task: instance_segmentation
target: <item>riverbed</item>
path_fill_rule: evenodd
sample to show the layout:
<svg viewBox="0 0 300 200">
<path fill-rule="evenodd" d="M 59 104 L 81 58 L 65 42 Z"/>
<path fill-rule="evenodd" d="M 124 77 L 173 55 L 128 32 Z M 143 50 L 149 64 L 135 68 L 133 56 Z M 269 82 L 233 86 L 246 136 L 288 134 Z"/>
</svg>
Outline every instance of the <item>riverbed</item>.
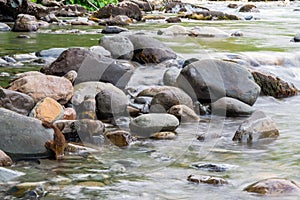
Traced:
<svg viewBox="0 0 300 200">
<path fill-rule="evenodd" d="M 178 135 L 175 140 L 144 140 L 136 142 L 127 148 L 120 148 L 112 146 L 106 146 L 99 152 L 93 154 L 75 155 L 69 155 L 62 161 L 43 159 L 36 161 L 20 161 L 9 169 L 24 172 L 23 176 L 5 183 L 0 184 L 0 197 L 11 199 L 5 192 L 15 184 L 26 182 L 41 182 L 46 195 L 41 199 L 283 199 L 282 197 L 264 197 L 246 193 L 243 189 L 250 184 L 266 178 L 285 178 L 300 183 L 300 124 L 300 95 L 283 99 L 261 96 L 253 107 L 262 110 L 276 122 L 280 135 L 275 141 L 251 146 L 241 145 L 231 140 L 239 125 L 245 118 L 225 118 L 214 116 L 203 116 L 211 119 L 210 123 L 188 124 L 181 125 L 176 131 Z M 237 30 L 243 32 L 243 37 L 206 37 L 200 38 L 177 36 L 160 36 L 156 34 L 158 30 L 170 26 L 162 21 L 155 21 L 133 24 L 127 28 L 133 32 L 143 32 L 164 42 L 184 59 L 193 58 L 221 58 L 230 59 L 239 56 L 250 59 L 255 63 L 260 63 L 258 67 L 274 73 L 300 88 L 300 43 L 289 42 L 299 30 L 300 11 L 292 11 L 300 6 L 297 2 L 286 4 L 281 2 L 271 3 L 256 3 L 260 13 L 245 13 L 241 15 L 234 10 L 226 7 L 227 3 L 214 3 L 205 3 L 204 6 L 229 13 L 238 14 L 242 17 L 253 15 L 253 20 L 225 21 L 195 21 L 185 20 L 180 25 L 187 27 L 204 26 L 217 28 L 229 34 Z M 98 44 L 101 28 L 96 26 L 88 27 L 61 27 L 53 26 L 35 33 L 23 33 L 30 35 L 30 39 L 16 38 L 20 33 L 6 32 L 0 33 L 0 56 L 34 52 L 55 47 L 89 47 Z M 228 181 L 228 185 L 218 186 L 191 183 L 187 181 L 187 177 L 192 174 L 197 175 L 210 175 L 224 178 Z M 38 70 L 41 66 L 25 66 L 0 67 L 0 72 L 8 72 L 10 76 L 0 77 L 1 85 L 5 86 L 8 79 L 12 78 L 15 73 L 31 70 Z M 194 164 L 215 164 L 224 168 L 223 172 L 216 172 L 195 168 Z M 216 136 L 206 141 L 199 141 L 198 136 L 204 133 Z M 158 69 L 157 74 L 153 73 L 147 78 L 157 80 L 162 74 Z M 284 199 L 297 199 L 300 194 L 284 195 Z"/>
</svg>

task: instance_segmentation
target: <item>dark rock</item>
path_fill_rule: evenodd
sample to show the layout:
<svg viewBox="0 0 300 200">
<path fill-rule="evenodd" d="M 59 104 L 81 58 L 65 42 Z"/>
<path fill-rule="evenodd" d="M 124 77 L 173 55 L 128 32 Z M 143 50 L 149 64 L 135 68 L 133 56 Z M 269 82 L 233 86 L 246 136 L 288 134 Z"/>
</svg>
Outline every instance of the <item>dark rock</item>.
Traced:
<svg viewBox="0 0 300 200">
<path fill-rule="evenodd" d="M 142 11 L 149 12 L 153 10 L 153 5 L 150 5 L 152 4 L 148 1 L 138 0 L 131 0 L 131 2 L 135 3 Z"/>
<path fill-rule="evenodd" d="M 25 14 L 19 14 L 12 29 L 12 31 L 26 32 L 37 31 L 39 29 L 39 25 L 35 17 L 36 16 L 33 16 Z"/>
<path fill-rule="evenodd" d="M 297 33 L 291 41 L 294 42 L 300 42 L 300 33 Z"/>
<path fill-rule="evenodd" d="M 192 63 L 199 61 L 199 59 L 195 58 L 191 58 L 186 60 L 185 60 L 182 67 L 184 68 L 185 67 Z"/>
<path fill-rule="evenodd" d="M 14 158 L 18 158 L 31 157 L 31 158 L 38 157 L 48 157 L 49 153 L 44 146 L 46 141 L 53 139 L 53 129 L 45 129 L 39 120 L 21 115 L 9 110 L 0 107 L 0 128 L 1 126 L 0 137 L 2 138 L 0 141 L 0 148 L 14 159 Z"/>
<path fill-rule="evenodd" d="M 204 170 L 212 172 L 224 172 L 228 169 L 224 166 L 215 164 L 207 163 L 203 163 L 205 164 L 193 164 L 192 166 L 198 169 Z"/>
<path fill-rule="evenodd" d="M 226 6 L 229 8 L 233 8 L 234 9 L 238 7 L 238 4 L 232 3 L 231 3 Z"/>
<path fill-rule="evenodd" d="M 217 177 L 196 175 L 192 175 L 188 176 L 187 180 L 191 182 L 198 183 L 203 183 L 215 185 L 223 185 L 228 183 L 225 179 Z"/>
<path fill-rule="evenodd" d="M 130 40 L 126 37 L 117 35 L 112 37 L 104 36 L 99 40 L 99 45 L 103 46 L 106 49 L 111 52 L 112 58 L 121 59 L 131 60 L 133 56 L 134 47 Z"/>
<path fill-rule="evenodd" d="M 168 19 L 164 20 L 169 23 L 180 23 L 181 21 L 181 19 L 180 18 L 176 16 L 177 17 L 169 17 Z"/>
<path fill-rule="evenodd" d="M 142 18 L 142 14 L 138 6 L 135 4 L 131 2 L 127 1 L 122 1 L 124 2 L 120 2 L 116 5 L 111 4 L 107 5 L 99 10 L 93 13 L 93 17 L 98 18 L 107 18 L 114 17 L 118 15 L 126 15 L 131 18 L 135 19 L 139 22 Z"/>
<path fill-rule="evenodd" d="M 3 93 L 5 96 L 1 95 L 0 98 L 0 106 L 18 113 L 24 115 L 28 115 L 31 110 L 34 106 L 35 104 L 32 98 L 29 96 L 25 94 L 11 90 L 3 89 L 0 88 L 0 89 Z"/>
<path fill-rule="evenodd" d="M 116 34 L 126 31 L 128 31 L 128 29 L 116 26 L 107 26 L 103 29 L 102 29 L 101 33 L 106 34 Z"/>
<path fill-rule="evenodd" d="M 124 92 L 117 88 L 118 87 L 113 87 L 113 90 L 105 88 L 99 91 L 95 98 L 96 100 L 96 114 L 98 119 L 101 120 L 109 120 L 113 118 L 115 119 L 126 114 L 127 110 L 128 101 L 127 97 Z"/>
<path fill-rule="evenodd" d="M 16 63 L 17 61 L 13 58 L 9 56 L 5 56 L 1 58 L 7 62 L 12 63 Z"/>
<path fill-rule="evenodd" d="M 163 61 L 171 59 L 175 59 L 177 57 L 176 53 L 161 42 L 157 40 L 144 35 L 131 35 L 127 37 L 129 38 L 129 39 L 132 43 L 134 47 L 134 53 L 133 60 L 138 62 L 142 64 L 149 63 L 159 63 Z"/>
<path fill-rule="evenodd" d="M 236 31 L 235 31 L 230 35 L 235 37 L 239 37 L 243 36 L 243 32 L 242 32 L 238 30 Z"/>
<path fill-rule="evenodd" d="M 274 98 L 283 98 L 292 96 L 296 95 L 298 90 L 297 89 L 292 83 L 289 83 L 272 74 L 258 71 L 253 71 L 251 72 L 254 78 L 256 83 L 261 87 L 261 91 L 264 95 L 276 97 Z"/>
<path fill-rule="evenodd" d="M 144 114 L 135 118 L 131 121 L 129 126 L 131 131 L 139 136 L 149 138 L 153 133 L 157 132 L 164 131 L 173 131 L 179 126 L 179 122 L 177 118 L 175 116 L 168 114 L 156 114 L 152 113 L 154 114 Z"/>
<path fill-rule="evenodd" d="M 234 136 L 232 140 L 234 141 L 238 141 L 242 143 L 250 144 L 258 142 L 261 140 L 266 139 L 275 139 L 279 136 L 279 132 L 274 121 L 269 117 L 265 115 L 265 113 L 261 111 L 255 111 L 251 116 L 240 125 Z"/>
<path fill-rule="evenodd" d="M 181 88 L 193 98 L 196 99 L 196 98 L 201 102 L 212 102 L 217 100 L 225 96 L 234 98 L 239 100 L 250 105 L 254 104 L 260 92 L 260 87 L 255 83 L 253 78 L 250 72 L 245 68 L 235 63 L 231 62 L 213 59 L 205 59 L 193 63 L 187 66 L 181 71 L 181 75 L 177 79 L 177 85 Z"/>
<path fill-rule="evenodd" d="M 249 20 L 253 19 L 253 15 L 248 15 L 244 17 L 245 20 Z"/>
<path fill-rule="evenodd" d="M 10 31 L 11 29 L 8 25 L 4 23 L 0 23 L 0 32 L 5 31 Z"/>
<path fill-rule="evenodd" d="M 278 196 L 292 193 L 297 192 L 299 193 L 300 189 L 298 185 L 293 181 L 292 181 L 285 179 L 275 178 L 271 178 L 269 179 L 265 179 L 252 184 L 245 188 L 244 190 L 248 192 L 255 193 L 262 195 Z"/>
<path fill-rule="evenodd" d="M 132 138 L 130 133 L 126 131 L 122 130 L 116 130 L 114 131 L 110 131 L 105 133 L 105 137 L 113 144 L 120 147 L 124 147 L 129 145 L 132 141 Z"/>
<path fill-rule="evenodd" d="M 259 12 L 259 11 L 255 5 L 251 4 L 246 4 L 242 6 L 239 10 L 239 12 Z"/>
<path fill-rule="evenodd" d="M 238 100 L 228 97 L 223 97 L 216 101 L 211 104 L 211 110 L 212 114 L 217 115 L 225 116 L 229 117 L 246 116 L 251 115 L 255 110 L 255 109 L 248 105 Z"/>
</svg>

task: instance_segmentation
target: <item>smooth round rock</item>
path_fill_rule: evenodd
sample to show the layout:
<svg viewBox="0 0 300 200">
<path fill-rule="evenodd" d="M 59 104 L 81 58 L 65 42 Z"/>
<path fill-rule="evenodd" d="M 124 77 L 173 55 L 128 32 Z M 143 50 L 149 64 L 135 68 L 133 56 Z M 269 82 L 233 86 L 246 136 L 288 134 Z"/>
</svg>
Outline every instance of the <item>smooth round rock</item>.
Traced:
<svg viewBox="0 0 300 200">
<path fill-rule="evenodd" d="M 8 25 L 4 23 L 0 23 L 0 32 L 8 31 L 12 30 L 11 29 Z"/>
<path fill-rule="evenodd" d="M 195 122 L 200 121 L 200 117 L 196 114 L 194 110 L 189 107 L 185 105 L 174 105 L 167 111 L 168 113 L 173 115 L 177 117 L 178 118 L 180 122 Z"/>
</svg>

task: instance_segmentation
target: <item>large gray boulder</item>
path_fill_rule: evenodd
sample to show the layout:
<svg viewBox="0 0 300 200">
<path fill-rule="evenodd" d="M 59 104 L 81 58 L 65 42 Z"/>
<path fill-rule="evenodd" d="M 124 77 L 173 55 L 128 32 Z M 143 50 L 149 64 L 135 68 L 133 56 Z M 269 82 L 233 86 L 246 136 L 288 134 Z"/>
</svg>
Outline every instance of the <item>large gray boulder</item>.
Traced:
<svg viewBox="0 0 300 200">
<path fill-rule="evenodd" d="M 5 108 L 24 115 L 28 115 L 35 104 L 33 99 L 28 95 L 18 92 L 12 90 L 2 89 L 0 87 L 0 91 L 1 89 L 3 93 L 2 94 L 0 97 L 0 107 L 4 107 Z"/>
<path fill-rule="evenodd" d="M 241 143 L 247 144 L 251 144 L 254 143 L 268 139 L 271 140 L 275 139 L 279 136 L 279 132 L 276 125 L 274 121 L 263 112 L 261 111 L 255 111 L 251 116 L 240 125 L 233 138 L 233 141 L 237 141 Z"/>
<path fill-rule="evenodd" d="M 235 63 L 231 62 L 214 59 L 205 59 L 195 62 L 191 63 L 182 70 L 180 75 L 177 79 L 177 85 L 189 94 L 193 98 L 197 98 L 201 102 L 213 102 L 225 96 L 234 98 L 239 100 L 250 105 L 253 105 L 260 93 L 260 87 L 255 83 L 253 78 L 250 72 L 245 68 Z"/>
<path fill-rule="evenodd" d="M 127 36 L 132 43 L 134 47 L 134 53 L 133 60 L 138 62 L 142 64 L 149 63 L 159 63 L 165 61 L 165 60 L 174 59 L 177 57 L 176 53 L 171 49 L 161 42 L 155 39 L 145 35 L 130 35 L 128 36 Z"/>
<path fill-rule="evenodd" d="M 177 118 L 173 115 L 167 114 L 159 114 L 154 113 L 150 114 L 145 114 L 137 117 L 133 119 L 130 123 L 130 129 L 133 133 L 138 135 L 139 136 L 148 138 L 149 137 L 154 133 L 164 131 L 173 131 L 179 126 L 179 122 Z"/>
<path fill-rule="evenodd" d="M 30 158 L 39 157 L 46 157 L 50 155 L 44 145 L 47 140 L 53 140 L 53 129 L 48 129 L 44 128 L 40 120 L 24 116 L 4 108 L 0 108 L 0 128 L 1 126 L 0 135 L 1 138 L 0 143 L 0 149 L 5 152 L 13 158 L 17 158 L 32 157 Z"/>
</svg>

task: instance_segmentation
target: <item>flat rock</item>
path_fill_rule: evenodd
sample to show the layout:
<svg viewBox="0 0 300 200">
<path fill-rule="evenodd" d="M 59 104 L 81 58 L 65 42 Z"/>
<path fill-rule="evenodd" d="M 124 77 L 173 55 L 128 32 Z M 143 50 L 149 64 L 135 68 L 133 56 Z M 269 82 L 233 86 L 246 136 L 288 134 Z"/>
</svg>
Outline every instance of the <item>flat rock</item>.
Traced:
<svg viewBox="0 0 300 200">
<path fill-rule="evenodd" d="M 242 116 L 247 116 L 252 114 L 255 110 L 255 109 L 248 105 L 236 99 L 235 99 L 228 97 L 223 97 L 216 101 L 211 104 L 211 110 L 212 114 L 218 115 L 231 117 Z"/>
<path fill-rule="evenodd" d="M 131 131 L 139 136 L 149 138 L 153 133 L 157 132 L 166 131 L 173 131 L 179 126 L 179 122 L 177 118 L 175 116 L 168 114 L 156 114 L 152 113 L 154 114 L 145 114 L 137 117 L 132 120 L 129 125 Z"/>
</svg>

